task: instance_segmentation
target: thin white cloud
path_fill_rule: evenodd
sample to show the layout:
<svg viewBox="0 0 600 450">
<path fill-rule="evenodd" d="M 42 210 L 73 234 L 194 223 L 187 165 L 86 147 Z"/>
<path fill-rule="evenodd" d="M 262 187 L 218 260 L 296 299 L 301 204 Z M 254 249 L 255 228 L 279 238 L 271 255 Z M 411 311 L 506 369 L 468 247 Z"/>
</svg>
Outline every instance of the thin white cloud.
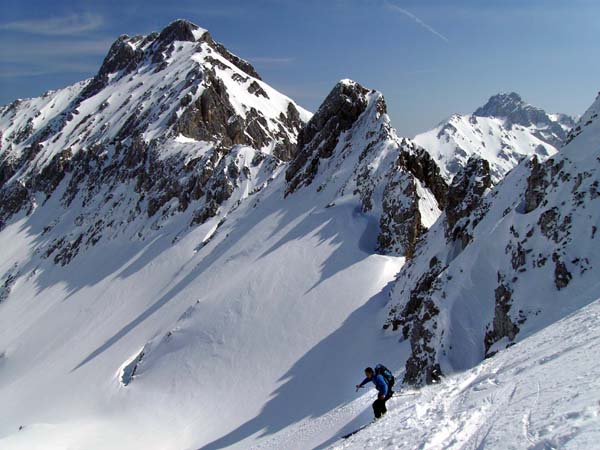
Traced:
<svg viewBox="0 0 600 450">
<path fill-rule="evenodd" d="M 253 63 L 259 64 L 270 65 L 282 65 L 291 63 L 296 59 L 292 57 L 279 57 L 261 56 L 259 57 L 251 57 L 247 59 Z"/>
<path fill-rule="evenodd" d="M 112 41 L 105 39 L 80 41 L 75 39 L 70 41 L 51 39 L 43 42 L 22 42 L 18 40 L 0 41 L 0 78 L 13 78 L 21 76 L 36 76 L 63 73 L 94 73 L 98 70 L 103 55 L 107 53 Z"/>
<path fill-rule="evenodd" d="M 67 16 L 50 18 L 44 19 L 16 21 L 0 24 L 0 30 L 13 31 L 32 34 L 52 36 L 60 36 L 75 35 L 95 30 L 99 28 L 103 25 L 104 21 L 101 16 L 92 14 L 72 14 Z"/>
<path fill-rule="evenodd" d="M 75 56 L 87 56 L 102 55 L 107 53 L 113 41 L 109 39 L 97 39 L 99 40 L 72 41 L 56 40 L 40 42 L 22 42 L 17 40 L 5 41 L 0 41 L 0 63 L 17 62 L 34 62 L 37 60 L 52 60 L 56 58 L 70 59 Z"/>
<path fill-rule="evenodd" d="M 450 41 L 447 37 L 440 33 L 432 27 L 424 22 L 414 14 L 392 3 L 386 2 L 385 5 L 390 9 L 400 13 L 404 15 L 409 18 L 422 27 L 434 35 L 438 37 L 444 41 L 448 43 Z"/>
<path fill-rule="evenodd" d="M 0 78 L 13 78 L 48 75 L 62 73 L 68 73 L 93 74 L 98 70 L 98 65 L 93 64 L 56 62 L 52 64 L 41 67 L 9 68 L 5 69 L 0 66 Z"/>
</svg>

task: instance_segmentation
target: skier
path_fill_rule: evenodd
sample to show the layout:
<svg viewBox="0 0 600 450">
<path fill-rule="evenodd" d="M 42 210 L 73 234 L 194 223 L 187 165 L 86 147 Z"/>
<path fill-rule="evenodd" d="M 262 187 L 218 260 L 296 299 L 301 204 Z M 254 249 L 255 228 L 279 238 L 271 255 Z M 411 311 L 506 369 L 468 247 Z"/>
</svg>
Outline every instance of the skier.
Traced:
<svg viewBox="0 0 600 450">
<path fill-rule="evenodd" d="M 385 403 L 394 394 L 392 389 L 394 382 L 394 378 L 390 371 L 380 364 L 376 366 L 376 371 L 369 367 L 365 369 L 366 378 L 359 384 L 355 386 L 357 390 L 361 388 L 366 384 L 373 381 L 378 392 L 377 398 L 372 405 L 375 417 L 376 420 L 386 414 L 387 410 Z"/>
</svg>

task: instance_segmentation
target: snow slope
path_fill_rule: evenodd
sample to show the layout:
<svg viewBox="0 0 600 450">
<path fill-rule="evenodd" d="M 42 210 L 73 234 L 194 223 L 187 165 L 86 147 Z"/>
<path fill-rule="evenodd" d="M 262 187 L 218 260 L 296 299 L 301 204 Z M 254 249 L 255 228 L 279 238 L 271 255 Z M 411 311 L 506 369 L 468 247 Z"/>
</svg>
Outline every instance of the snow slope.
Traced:
<svg viewBox="0 0 600 450">
<path fill-rule="evenodd" d="M 465 165 L 471 156 L 476 155 L 487 160 L 490 164 L 492 179 L 494 183 L 498 182 L 524 158 L 536 155 L 543 160 L 554 154 L 563 143 L 569 130 L 574 124 L 574 119 L 562 114 L 548 114 L 542 110 L 526 103 L 515 93 L 495 95 L 472 115 L 453 115 L 433 129 L 414 137 L 414 142 L 425 148 L 439 164 L 443 175 L 449 180 Z"/>
<path fill-rule="evenodd" d="M 448 377 L 440 384 L 428 386 L 405 397 L 392 398 L 388 403 L 389 412 L 383 419 L 344 441 L 338 441 L 331 449 L 376 449 L 417 448 L 425 450 L 444 449 L 585 449 L 596 448 L 600 435 L 600 368 L 590 356 L 600 354 L 600 299 L 595 301 L 566 318 L 548 327 L 468 371 Z M 357 400 L 365 407 L 368 399 Z"/>
<path fill-rule="evenodd" d="M 209 95 L 191 110 L 194 120 L 163 125 L 167 140 L 146 141 L 162 118 L 148 116 L 136 123 L 136 132 L 96 150 L 91 146 L 57 157 L 44 167 L 18 157 L 18 148 L 6 151 L 23 165 L 7 165 L 6 198 L 19 200 L 15 212 L 7 208 L 1 225 L 0 374 L 0 448 L 161 448 L 248 448 L 276 435 L 294 423 L 323 416 L 355 397 L 352 387 L 366 364 L 382 359 L 397 370 L 407 349 L 381 332 L 389 284 L 404 262 L 403 246 L 394 247 L 394 256 L 377 252 L 388 177 L 406 184 L 406 203 L 423 213 L 408 221 L 420 231 L 441 212 L 430 186 L 440 176 L 410 144 L 397 138 L 390 126 L 381 94 L 349 81 L 338 83 L 333 91 L 342 106 L 353 100 L 358 107 L 343 129 L 322 124 L 318 113 L 308 124 L 332 145 L 330 155 L 319 154 L 314 181 L 291 190 L 292 167 L 303 167 L 302 161 L 286 163 L 270 151 L 281 139 L 279 132 L 261 134 L 244 121 L 247 140 L 221 126 L 241 117 L 234 100 L 248 95 L 232 95 L 223 74 L 202 87 Z M 173 52 L 186 52 L 174 66 L 140 62 L 141 75 L 183 67 L 195 44 L 179 44 L 179 37 L 169 44 Z M 293 112 L 287 99 L 278 122 L 295 142 Z M 59 131 L 46 137 L 37 154 L 41 159 L 56 137 L 69 139 Z M 237 69 L 210 61 L 202 76 Z M 110 81 L 88 100 L 100 95 L 116 83 L 130 83 L 128 73 Z M 216 141 L 203 141 L 190 135 L 217 129 Z M 185 35 L 193 26 L 178 22 L 166 28 Z M 269 107 L 256 104 L 254 117 L 269 119 Z M 339 109 L 326 115 L 328 124 L 339 124 Z M 305 139 L 296 155 L 313 155 Z M 161 91 L 162 77 L 147 92 Z M 49 183 L 43 192 L 31 180 Z M 333 372 L 339 383 L 323 382 Z M 175 133 L 180 126 L 195 133 Z M 391 226 L 404 222 L 389 216 Z M 397 236 L 389 226 L 390 243 Z M 231 79 L 248 76 L 235 71 Z M 212 120 L 201 120 L 207 110 Z"/>
<path fill-rule="evenodd" d="M 25 264 L 7 299 L 1 304 L 0 325 L 1 360 L 0 391 L 2 416 L 0 448 L 197 448 L 248 447 L 263 435 L 270 435 L 303 418 L 322 415 L 347 400 L 354 393 L 346 388 L 360 375 L 365 361 L 388 358 L 399 351 L 396 340 L 382 338 L 378 316 L 385 302 L 385 288 L 404 260 L 371 253 L 376 236 L 369 221 L 356 212 L 356 202 L 325 209 L 327 200 L 313 195 L 282 203 L 281 179 L 233 212 L 206 246 L 194 252 L 207 233 L 206 225 L 198 227 L 172 246 L 172 238 L 179 230 L 175 224 L 152 241 L 132 244 L 122 239 L 77 256 L 77 264 L 58 266 Z M 1 236 L 1 248 L 10 249 L 1 269 L 32 258 L 31 223 L 44 222 L 41 211 L 6 227 Z M 132 379 L 124 387 L 123 368 L 143 350 L 144 356 Z M 323 382 L 326 373 L 339 372 L 339 386 Z"/>
<path fill-rule="evenodd" d="M 154 35 L 118 38 L 95 78 L 40 99 L 17 102 L 0 110 L 0 249 L 0 449 L 122 448 L 167 449 L 323 448 L 335 444 L 340 435 L 369 420 L 372 393 L 355 394 L 364 366 L 382 361 L 402 378 L 418 369 L 468 370 L 498 350 L 497 358 L 483 364 L 481 374 L 526 343 L 528 337 L 598 297 L 597 202 L 598 102 L 585 114 L 564 151 L 546 163 L 521 164 L 493 191 L 488 163 L 471 159 L 449 188 L 432 158 L 414 142 L 399 138 L 391 127 L 383 96 L 347 79 L 338 83 L 313 116 L 264 83 L 254 69 L 190 22 L 178 20 Z M 459 406 L 440 404 L 434 387 L 421 392 L 424 418 L 441 416 L 448 430 L 467 426 Z M 401 314 L 416 281 L 427 308 Z M 422 276 L 444 272 L 449 300 Z M 500 282 L 513 297 L 497 306 L 494 290 Z M 400 367 L 429 349 L 436 350 L 419 365 Z M 444 389 L 459 400 L 462 384 L 450 380 Z M 389 329 L 405 327 L 411 338 L 398 342 L 400 334 Z M 431 440 L 444 442 L 445 434 L 431 435 Z M 546 309 L 545 295 L 556 302 Z M 506 345 L 524 341 L 504 352 Z"/>
</svg>

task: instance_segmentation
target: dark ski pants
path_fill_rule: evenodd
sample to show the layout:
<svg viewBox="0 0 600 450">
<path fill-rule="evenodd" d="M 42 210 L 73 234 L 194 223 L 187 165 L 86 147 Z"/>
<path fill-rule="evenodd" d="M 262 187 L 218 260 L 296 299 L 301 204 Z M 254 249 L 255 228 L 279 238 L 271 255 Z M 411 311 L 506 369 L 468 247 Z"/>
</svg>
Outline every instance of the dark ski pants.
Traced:
<svg viewBox="0 0 600 450">
<path fill-rule="evenodd" d="M 393 393 L 389 393 L 384 399 L 380 399 L 379 397 L 374 401 L 372 405 L 375 417 L 375 418 L 379 418 L 388 411 L 385 404 L 391 397 Z"/>
</svg>

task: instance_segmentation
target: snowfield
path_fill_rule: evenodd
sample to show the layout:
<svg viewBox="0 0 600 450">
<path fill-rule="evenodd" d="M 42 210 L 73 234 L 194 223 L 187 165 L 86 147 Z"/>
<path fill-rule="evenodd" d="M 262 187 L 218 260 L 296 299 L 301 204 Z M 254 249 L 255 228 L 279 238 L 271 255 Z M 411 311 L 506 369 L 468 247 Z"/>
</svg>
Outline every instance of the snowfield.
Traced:
<svg viewBox="0 0 600 450">
<path fill-rule="evenodd" d="M 267 436 L 303 419 L 323 415 L 352 398 L 355 392 L 347 387 L 360 381 L 363 366 L 373 359 L 384 360 L 401 351 L 396 339 L 383 337 L 381 325 L 387 287 L 404 260 L 366 252 L 375 236 L 368 220 L 357 215 L 355 202 L 326 209 L 313 194 L 282 205 L 281 178 L 271 188 L 242 204 L 201 249 L 195 251 L 210 230 L 210 222 L 193 230 L 174 245 L 171 240 L 186 224 L 177 221 L 158 239 L 133 245 L 118 240 L 80 256 L 76 265 L 37 268 L 22 268 L 24 275 L 13 287 L 9 299 L 0 306 L 0 413 L 0 449 L 128 448 L 163 449 L 206 448 L 250 448 Z M 29 229 L 22 218 L 0 233 L 0 244 L 14 260 L 28 261 Z M 144 355 L 131 381 L 124 387 L 123 370 L 144 349 Z M 323 383 L 325 373 L 336 373 L 339 384 Z M 42 208 L 27 220 L 45 222 Z"/>
</svg>

